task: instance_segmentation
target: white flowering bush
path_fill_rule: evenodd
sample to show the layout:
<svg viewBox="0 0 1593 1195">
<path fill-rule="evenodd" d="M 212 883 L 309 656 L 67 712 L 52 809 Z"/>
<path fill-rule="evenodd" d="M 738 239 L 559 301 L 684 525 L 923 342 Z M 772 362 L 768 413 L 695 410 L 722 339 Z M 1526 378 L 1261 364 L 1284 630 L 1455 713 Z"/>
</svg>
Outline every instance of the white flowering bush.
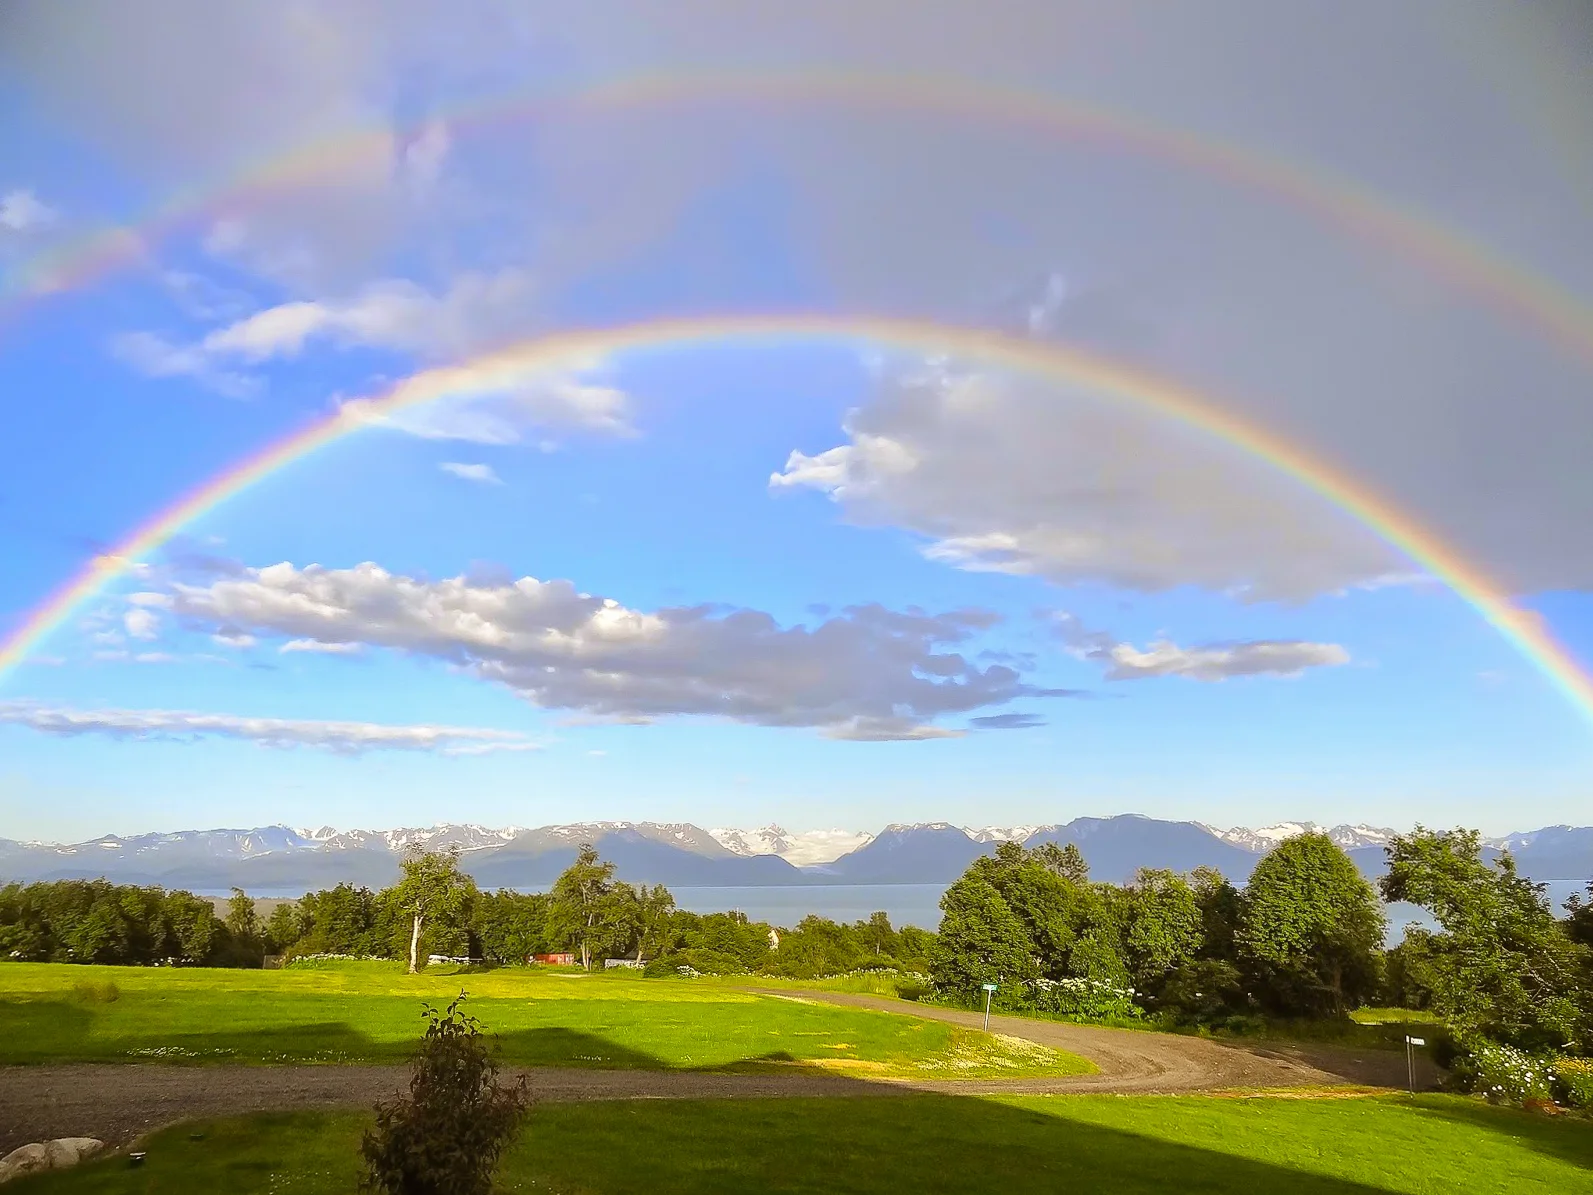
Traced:
<svg viewBox="0 0 1593 1195">
<path fill-rule="evenodd" d="M 1551 1099 L 1551 1085 L 1554 1073 L 1551 1061 L 1507 1045 L 1484 1044 L 1473 1048 L 1474 1089 L 1494 1103 L 1522 1104 L 1534 1100 L 1547 1101 Z"/>
<path fill-rule="evenodd" d="M 1026 1008 L 1059 1016 L 1090 1020 L 1138 1019 L 1144 1014 L 1134 1001 L 1135 991 L 1130 987 L 1120 987 L 1107 981 L 1080 977 L 1069 977 L 1060 980 L 1036 979 L 1022 998 Z"/>
</svg>

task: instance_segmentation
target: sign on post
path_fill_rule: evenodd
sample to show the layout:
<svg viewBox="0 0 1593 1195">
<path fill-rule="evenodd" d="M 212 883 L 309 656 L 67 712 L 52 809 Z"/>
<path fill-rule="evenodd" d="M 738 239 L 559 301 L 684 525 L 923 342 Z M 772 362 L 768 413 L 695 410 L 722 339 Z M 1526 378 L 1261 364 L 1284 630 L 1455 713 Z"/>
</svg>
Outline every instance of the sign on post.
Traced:
<svg viewBox="0 0 1593 1195">
<path fill-rule="evenodd" d="M 1413 1096 L 1414 1092 L 1414 1053 L 1413 1048 L 1426 1045 L 1425 1039 L 1405 1034 L 1405 1040 L 1407 1051 L 1408 1090 Z"/>
<path fill-rule="evenodd" d="M 992 994 L 997 990 L 997 984 L 993 983 L 984 983 L 982 986 L 986 994 L 986 1006 L 984 1024 L 984 1030 L 988 1031 Z"/>
</svg>

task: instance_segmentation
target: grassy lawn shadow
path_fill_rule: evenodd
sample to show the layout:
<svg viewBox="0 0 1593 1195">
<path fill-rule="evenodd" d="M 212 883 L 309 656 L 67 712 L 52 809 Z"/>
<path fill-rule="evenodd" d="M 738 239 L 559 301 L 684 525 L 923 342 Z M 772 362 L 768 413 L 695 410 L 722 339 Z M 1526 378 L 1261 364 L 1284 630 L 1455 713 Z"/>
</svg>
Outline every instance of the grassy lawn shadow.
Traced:
<svg viewBox="0 0 1593 1195">
<path fill-rule="evenodd" d="M 1502 1137 L 1583 1169 L 1593 1171 L 1593 1121 L 1581 1116 L 1570 1115 L 1557 1117 L 1517 1109 L 1494 1107 L 1480 1101 L 1442 1100 L 1424 1100 L 1418 1097 L 1415 1105 L 1425 1114 L 1464 1124 Z"/>
</svg>

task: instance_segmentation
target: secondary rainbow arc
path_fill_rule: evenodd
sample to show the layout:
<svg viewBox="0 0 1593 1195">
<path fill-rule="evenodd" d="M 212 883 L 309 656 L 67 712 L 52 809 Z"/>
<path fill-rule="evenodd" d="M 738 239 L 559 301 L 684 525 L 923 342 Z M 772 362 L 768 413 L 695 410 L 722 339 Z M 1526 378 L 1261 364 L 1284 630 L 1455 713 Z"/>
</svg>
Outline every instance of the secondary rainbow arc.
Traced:
<svg viewBox="0 0 1593 1195">
<path fill-rule="evenodd" d="M 462 128 L 571 110 L 621 111 L 704 101 L 830 103 L 980 120 L 1060 139 L 1096 139 L 1128 152 L 1178 164 L 1262 192 L 1311 213 L 1359 240 L 1387 249 L 1475 299 L 1541 333 L 1593 367 L 1593 305 L 1566 287 L 1426 215 L 1389 200 L 1332 173 L 1125 112 L 1041 93 L 938 78 L 822 72 L 783 74 L 698 73 L 637 76 L 570 90 L 490 97 L 441 109 L 416 128 L 397 133 L 386 125 L 344 131 L 246 166 L 226 178 L 169 200 L 132 225 L 107 229 L 22 267 L 23 282 L 8 302 L 0 299 L 0 317 L 18 311 L 33 295 L 73 288 L 120 265 L 145 259 L 149 242 L 237 207 L 347 169 L 363 160 L 383 169 L 392 161 L 394 146 L 439 118 Z"/>
<path fill-rule="evenodd" d="M 479 371 L 490 368 L 532 371 L 634 350 L 737 340 L 863 340 L 917 352 L 942 352 L 979 360 L 1109 395 L 1212 435 L 1270 464 L 1356 519 L 1452 589 L 1513 646 L 1593 725 L 1593 681 L 1536 615 L 1516 607 L 1483 572 L 1409 516 L 1360 483 L 1275 434 L 1217 406 L 1192 389 L 1129 365 L 1081 350 L 990 331 L 887 317 L 802 314 L 764 314 L 661 319 L 613 327 L 566 331 L 524 340 L 465 362 L 418 373 L 362 404 L 358 418 L 343 410 L 321 418 L 220 473 L 170 505 L 89 564 L 25 618 L 0 647 L 0 681 L 85 602 L 192 521 L 288 465 L 387 414 L 469 389 Z"/>
</svg>

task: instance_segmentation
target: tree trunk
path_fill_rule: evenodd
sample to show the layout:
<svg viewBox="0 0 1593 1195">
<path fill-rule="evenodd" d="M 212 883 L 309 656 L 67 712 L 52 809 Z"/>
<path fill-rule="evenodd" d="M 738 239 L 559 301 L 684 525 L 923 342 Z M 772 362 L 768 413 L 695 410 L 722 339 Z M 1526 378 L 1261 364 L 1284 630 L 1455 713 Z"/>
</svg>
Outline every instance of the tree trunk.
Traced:
<svg viewBox="0 0 1593 1195">
<path fill-rule="evenodd" d="M 409 973 L 415 975 L 418 971 L 418 946 L 422 924 L 422 916 L 417 913 L 414 917 L 413 922 L 409 961 Z"/>
<path fill-rule="evenodd" d="M 582 965 L 585 970 L 589 972 L 591 968 L 589 947 L 587 938 L 583 936 L 581 942 Z"/>
</svg>

